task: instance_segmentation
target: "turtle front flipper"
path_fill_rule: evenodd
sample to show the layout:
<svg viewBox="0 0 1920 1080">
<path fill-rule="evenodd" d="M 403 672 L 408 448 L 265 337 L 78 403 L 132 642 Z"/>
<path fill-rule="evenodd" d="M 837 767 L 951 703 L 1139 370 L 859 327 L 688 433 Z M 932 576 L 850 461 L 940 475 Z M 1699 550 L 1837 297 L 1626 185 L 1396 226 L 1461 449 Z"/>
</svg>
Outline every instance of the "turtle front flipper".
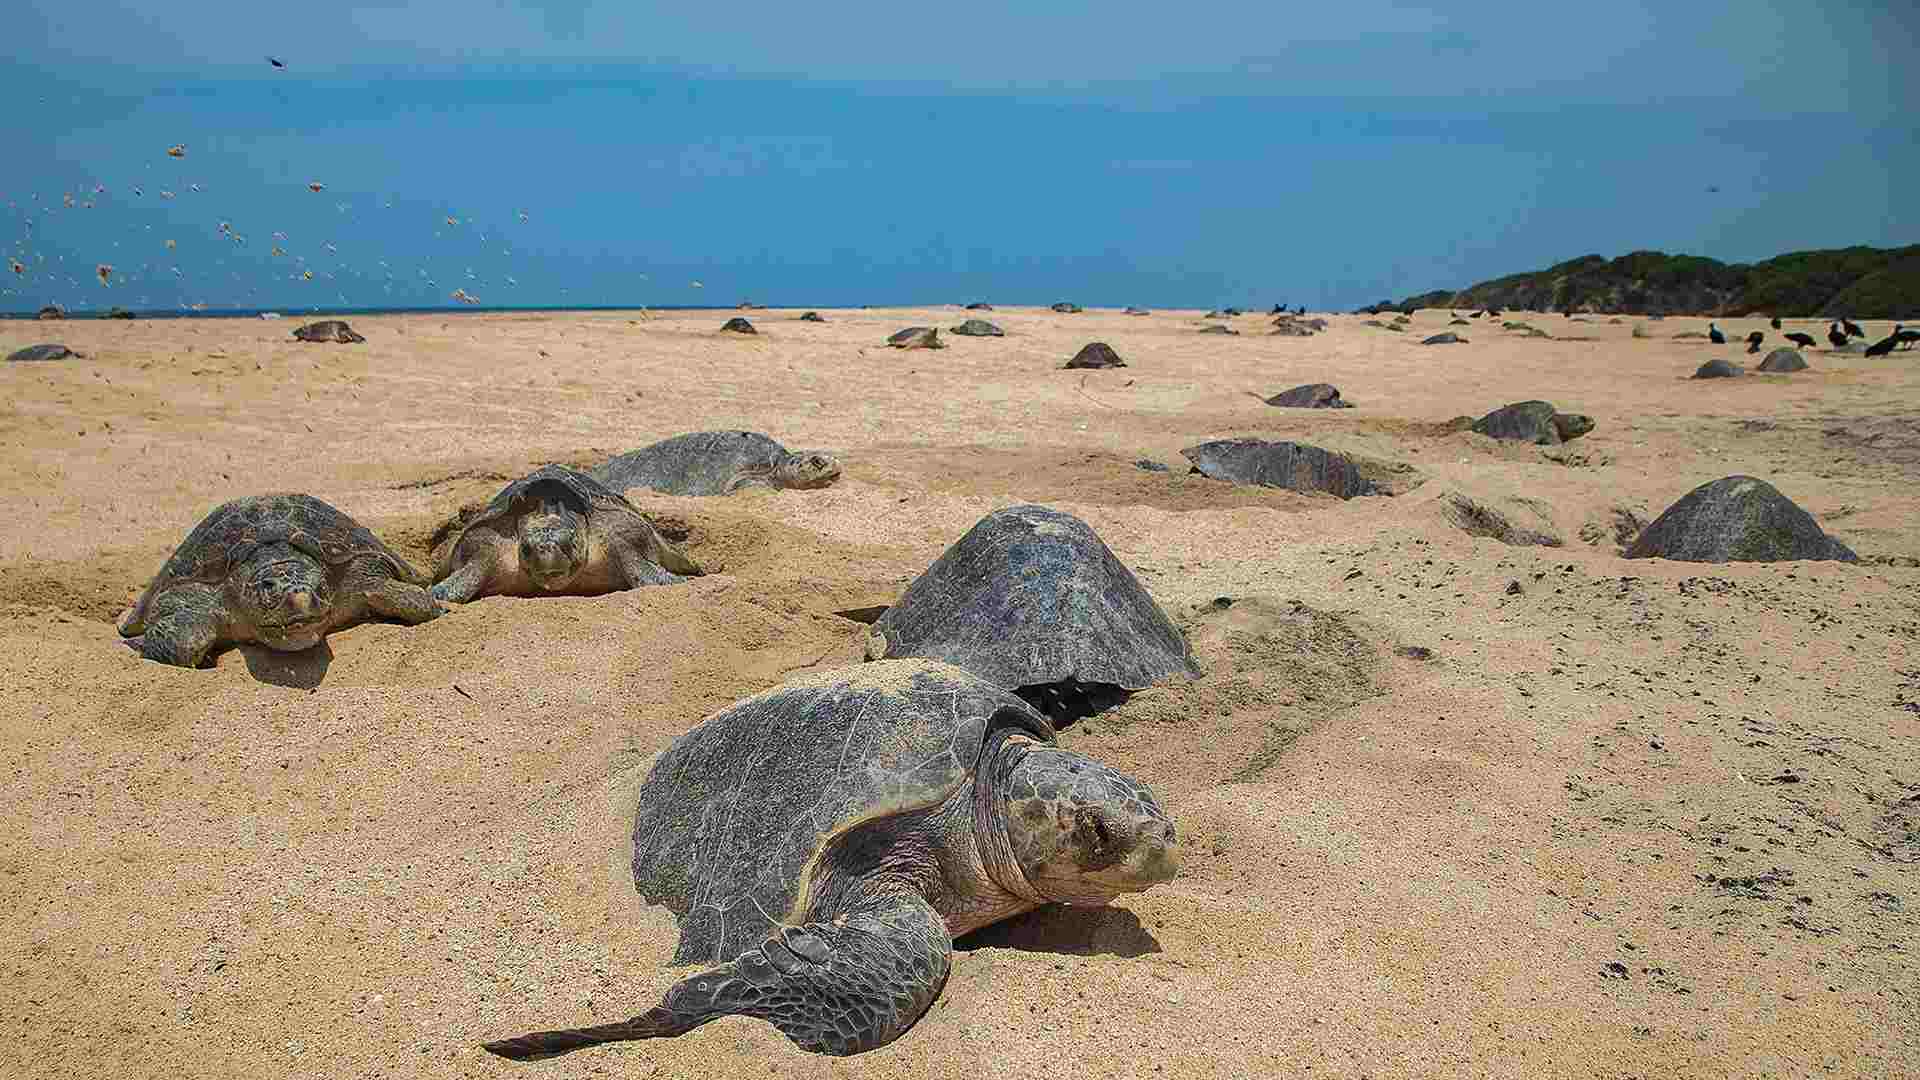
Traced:
<svg viewBox="0 0 1920 1080">
<path fill-rule="evenodd" d="M 626 587 L 631 588 L 653 585 L 667 585 L 686 580 L 683 576 L 671 572 L 651 562 L 642 553 L 629 549 L 618 549 L 614 557 Z"/>
<path fill-rule="evenodd" d="M 431 597 L 438 601 L 464 604 L 478 597 L 486 585 L 495 561 L 490 549 L 474 554 L 448 577 L 431 587 Z"/>
<path fill-rule="evenodd" d="M 217 591 L 205 585 L 190 584 L 177 586 L 158 597 L 147 612 L 140 635 L 127 639 L 127 644 L 135 646 L 145 659 L 167 664 L 191 668 L 200 667 L 230 621 Z M 129 621 L 122 631 L 133 628 Z"/>
<path fill-rule="evenodd" d="M 443 609 L 430 590 L 422 586 L 394 579 L 387 579 L 368 586 L 365 595 L 368 608 L 378 615 L 400 621 L 409 625 L 416 625 L 434 619 L 443 613 Z"/>
<path fill-rule="evenodd" d="M 640 513 L 605 515 L 596 520 L 596 525 L 605 521 L 604 542 L 630 587 L 673 583 L 704 574 L 702 568 L 666 538 Z"/>
<path fill-rule="evenodd" d="M 545 1058 L 599 1043 L 680 1035 L 722 1016 L 743 1015 L 767 1020 L 805 1050 L 844 1057 L 881 1047 L 903 1034 L 934 1001 L 947 978 L 953 951 L 944 921 L 920 894 L 902 889 L 873 899 L 857 910 L 827 921 L 778 928 L 759 945 L 727 964 L 681 981 L 667 991 L 662 1004 L 626 1022 L 569 1030 L 541 1032 L 485 1044 L 487 1051 L 514 1060 Z"/>
</svg>

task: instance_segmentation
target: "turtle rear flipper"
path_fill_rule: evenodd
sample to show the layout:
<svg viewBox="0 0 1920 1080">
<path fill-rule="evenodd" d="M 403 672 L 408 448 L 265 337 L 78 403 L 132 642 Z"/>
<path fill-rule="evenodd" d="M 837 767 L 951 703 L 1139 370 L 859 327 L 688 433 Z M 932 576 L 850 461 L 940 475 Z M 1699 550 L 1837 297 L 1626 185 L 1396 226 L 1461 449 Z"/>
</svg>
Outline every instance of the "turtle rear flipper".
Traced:
<svg viewBox="0 0 1920 1080">
<path fill-rule="evenodd" d="M 683 980 L 668 990 L 662 1004 L 628 1021 L 594 1027 L 535 1033 L 483 1045 L 488 1052 L 515 1060 L 546 1058 L 599 1043 L 675 1036 L 727 1015 L 753 1016 L 770 1022 L 804 1050 L 842 1056 L 864 1052 L 892 1041 L 913 1024 L 937 996 L 949 973 L 952 949 L 944 921 L 921 895 L 903 889 L 873 900 L 859 910 L 829 921 L 782 927 L 730 963 Z"/>
</svg>

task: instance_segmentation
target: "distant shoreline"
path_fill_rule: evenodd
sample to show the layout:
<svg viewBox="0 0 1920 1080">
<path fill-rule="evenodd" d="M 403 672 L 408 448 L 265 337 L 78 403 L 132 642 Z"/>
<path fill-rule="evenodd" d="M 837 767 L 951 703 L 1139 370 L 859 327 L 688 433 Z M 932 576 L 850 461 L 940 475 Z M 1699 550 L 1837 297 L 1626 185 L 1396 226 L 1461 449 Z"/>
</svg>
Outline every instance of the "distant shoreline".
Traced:
<svg viewBox="0 0 1920 1080">
<path fill-rule="evenodd" d="M 419 314 L 453 315 L 505 313 L 549 313 L 647 311 L 725 311 L 740 310 L 737 305 L 677 305 L 661 306 L 636 304 L 632 305 L 544 306 L 510 307 L 484 305 L 372 307 L 319 307 L 296 309 L 272 308 L 210 308 L 200 311 L 119 309 L 130 313 L 135 320 L 205 318 L 257 318 L 263 313 L 276 312 L 288 319 Z M 104 310 L 65 311 L 63 319 L 112 321 L 116 318 Z M 36 310 L 0 312 L 0 320 L 37 320 Z M 750 310 L 781 307 L 755 304 Z M 828 306 L 817 310 L 843 310 Z"/>
</svg>

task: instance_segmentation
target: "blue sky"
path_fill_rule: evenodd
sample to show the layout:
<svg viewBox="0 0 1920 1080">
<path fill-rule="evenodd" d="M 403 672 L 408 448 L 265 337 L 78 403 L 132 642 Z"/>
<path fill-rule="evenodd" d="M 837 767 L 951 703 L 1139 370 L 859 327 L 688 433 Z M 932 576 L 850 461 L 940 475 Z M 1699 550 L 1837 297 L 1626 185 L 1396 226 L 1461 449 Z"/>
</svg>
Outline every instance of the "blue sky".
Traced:
<svg viewBox="0 0 1920 1080">
<path fill-rule="evenodd" d="M 1348 307 L 1600 253 L 1656 248 L 1744 262 L 1799 248 L 1920 241 L 1920 199 L 1897 197 L 1920 172 L 1914 6 L 1807 3 L 1600 6 L 1575 17 L 1508 0 L 1436 7 L 1358 0 L 1335 5 L 976 2 L 959 11 L 880 2 L 837 5 L 451 2 L 379 3 L 14 0 L 0 82 L 10 167 L 0 178 L 0 244 L 27 272 L 0 274 L 0 308 L 369 305 L 446 303 L 458 287 L 490 305 L 768 303 L 828 305 L 968 302 Z M 115 267 L 111 287 L 93 280 L 97 262 Z"/>
</svg>

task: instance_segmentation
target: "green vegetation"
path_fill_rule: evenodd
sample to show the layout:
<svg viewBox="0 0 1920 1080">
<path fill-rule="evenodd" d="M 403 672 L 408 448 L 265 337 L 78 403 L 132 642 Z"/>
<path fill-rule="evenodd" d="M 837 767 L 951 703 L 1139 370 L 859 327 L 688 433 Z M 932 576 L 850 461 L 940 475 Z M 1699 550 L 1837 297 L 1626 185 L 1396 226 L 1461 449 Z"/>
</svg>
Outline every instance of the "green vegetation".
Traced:
<svg viewBox="0 0 1920 1080">
<path fill-rule="evenodd" d="M 1478 309 L 1482 308 L 1657 314 L 1761 315 L 1869 319 L 1920 317 L 1920 245 L 1891 249 L 1857 247 L 1791 253 L 1754 264 L 1727 264 L 1705 257 L 1639 250 L 1610 260 L 1596 253 L 1569 260 L 1544 270 L 1505 276 L 1456 292 L 1438 290 L 1397 302 L 1387 301 L 1362 310 L 1373 314 L 1422 308 Z"/>
</svg>

